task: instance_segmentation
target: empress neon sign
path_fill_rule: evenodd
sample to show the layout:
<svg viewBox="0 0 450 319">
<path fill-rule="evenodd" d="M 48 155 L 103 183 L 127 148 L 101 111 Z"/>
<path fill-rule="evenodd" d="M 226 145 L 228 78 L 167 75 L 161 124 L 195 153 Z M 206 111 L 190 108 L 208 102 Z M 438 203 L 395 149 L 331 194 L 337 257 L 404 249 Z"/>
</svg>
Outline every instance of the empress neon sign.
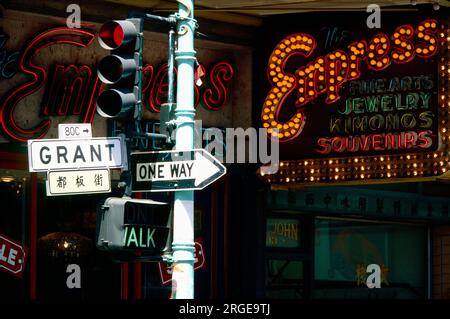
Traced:
<svg viewBox="0 0 450 319">
<path fill-rule="evenodd" d="M 28 76 L 27 81 L 7 93 L 0 108 L 0 122 L 5 133 L 14 140 L 23 142 L 29 139 L 43 138 L 51 127 L 51 120 L 48 116 L 59 116 L 76 115 L 80 117 L 80 121 L 86 123 L 92 123 L 95 113 L 95 100 L 101 89 L 101 84 L 91 66 L 70 64 L 71 65 L 53 64 L 49 70 L 37 64 L 32 60 L 41 50 L 50 46 L 61 44 L 85 48 L 90 46 L 95 36 L 92 32 L 78 29 L 62 28 L 55 28 L 41 33 L 30 42 L 25 48 L 19 62 L 19 70 Z M 208 71 L 206 71 L 207 81 L 201 88 L 195 87 L 195 107 L 201 102 L 208 109 L 214 111 L 220 110 L 228 103 L 230 94 L 230 82 L 234 75 L 234 70 L 231 64 L 223 60 L 210 66 Z M 167 90 L 167 63 L 157 68 L 147 63 L 143 69 L 144 77 L 144 84 L 143 88 L 144 106 L 154 112 L 159 112 L 160 105 L 164 102 Z M 34 128 L 25 128 L 20 125 L 14 115 L 19 102 L 26 97 L 38 92 L 45 84 L 46 88 L 41 105 L 40 113 L 44 118 Z"/>
<path fill-rule="evenodd" d="M 364 62 L 371 71 L 379 72 L 394 64 L 406 64 L 416 59 L 428 59 L 438 53 L 437 21 L 430 19 L 421 22 L 415 28 L 411 25 L 402 25 L 396 28 L 390 37 L 384 33 L 378 33 L 368 42 L 361 40 L 354 42 L 347 46 L 347 51 L 336 50 L 319 57 L 296 70 L 294 74 L 290 74 L 284 69 L 287 63 L 294 54 L 309 58 L 316 48 L 315 38 L 308 34 L 300 33 L 289 35 L 279 42 L 271 54 L 267 67 L 268 75 L 271 87 L 265 99 L 261 115 L 262 125 L 273 135 L 277 134 L 273 129 L 278 129 L 278 138 L 282 143 L 299 137 L 306 123 L 306 105 L 311 104 L 321 95 L 325 95 L 325 104 L 333 104 L 341 98 L 342 85 L 361 78 L 361 67 Z M 364 109 L 369 113 L 375 102 L 379 107 L 403 109 L 407 108 L 422 107 L 424 112 L 412 120 L 411 115 L 404 115 L 397 119 L 381 119 L 376 115 L 359 118 L 357 124 L 336 122 L 334 127 L 330 127 L 330 132 L 344 130 L 349 127 L 373 127 L 380 130 L 386 124 L 388 129 L 391 121 L 405 123 L 405 128 L 414 123 L 421 128 L 420 132 L 407 131 L 396 134 L 383 134 L 330 139 L 319 139 L 317 152 L 325 154 L 333 150 L 339 152 L 357 150 L 381 150 L 395 148 L 409 148 L 413 146 L 425 149 L 431 143 L 429 125 L 432 114 L 426 112 L 426 108 L 430 95 L 409 95 L 404 102 L 394 95 L 377 101 L 364 101 L 352 100 L 350 104 L 346 101 L 344 109 L 339 110 L 340 114 L 355 113 Z M 279 116 L 290 94 L 295 94 L 295 111 L 288 121 L 281 121 Z M 425 74 L 421 83 L 430 87 L 430 81 Z M 415 85 L 414 79 L 409 79 L 408 87 Z M 398 79 L 400 85 L 405 85 Z"/>
</svg>

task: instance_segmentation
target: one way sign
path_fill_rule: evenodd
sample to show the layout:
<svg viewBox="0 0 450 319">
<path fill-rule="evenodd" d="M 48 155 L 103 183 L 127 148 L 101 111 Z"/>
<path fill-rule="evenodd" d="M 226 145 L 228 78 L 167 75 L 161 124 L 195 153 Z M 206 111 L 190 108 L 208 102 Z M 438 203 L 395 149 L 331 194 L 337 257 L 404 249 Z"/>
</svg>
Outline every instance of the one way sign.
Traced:
<svg viewBox="0 0 450 319">
<path fill-rule="evenodd" d="M 214 157 L 209 153 L 203 149 L 193 149 L 195 150 L 182 151 L 139 152 L 131 153 L 131 163 L 133 179 L 133 192 L 149 191 L 152 192 L 173 191 L 188 190 L 198 190 L 202 189 L 222 176 L 226 173 L 226 168 Z"/>
</svg>

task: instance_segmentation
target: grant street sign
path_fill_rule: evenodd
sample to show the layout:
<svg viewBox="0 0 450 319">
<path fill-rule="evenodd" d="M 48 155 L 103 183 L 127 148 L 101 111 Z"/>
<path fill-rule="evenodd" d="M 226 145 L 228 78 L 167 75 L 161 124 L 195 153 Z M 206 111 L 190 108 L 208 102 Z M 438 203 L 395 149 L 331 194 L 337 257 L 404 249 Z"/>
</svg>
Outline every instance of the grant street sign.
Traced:
<svg viewBox="0 0 450 319">
<path fill-rule="evenodd" d="M 226 168 L 214 157 L 209 153 L 203 149 L 193 149 L 195 150 L 182 151 L 139 152 L 131 153 L 131 169 L 133 177 L 133 192 L 147 191 L 154 192 L 190 190 L 199 190 L 204 188 L 222 176 L 226 173 Z"/>
<path fill-rule="evenodd" d="M 29 171 L 34 172 L 68 169 L 97 168 L 122 168 L 126 162 L 121 149 L 121 137 L 111 137 L 107 138 L 77 139 L 70 140 L 48 139 L 28 140 L 28 149 Z"/>
<path fill-rule="evenodd" d="M 69 195 L 93 193 L 106 193 L 111 191 L 110 172 L 108 169 L 97 169 L 93 170 L 77 170 L 55 171 L 49 171 L 47 175 L 47 196 Z"/>
</svg>

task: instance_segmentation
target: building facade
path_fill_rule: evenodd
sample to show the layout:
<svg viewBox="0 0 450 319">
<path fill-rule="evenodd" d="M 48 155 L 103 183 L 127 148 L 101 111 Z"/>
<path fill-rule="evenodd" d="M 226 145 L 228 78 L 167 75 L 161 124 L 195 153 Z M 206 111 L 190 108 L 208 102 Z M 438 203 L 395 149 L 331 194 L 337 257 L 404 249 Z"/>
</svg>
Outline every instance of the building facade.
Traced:
<svg viewBox="0 0 450 319">
<path fill-rule="evenodd" d="M 67 123 L 92 123 L 92 137 L 111 137 L 119 133 L 116 125 L 96 113 L 96 98 L 103 88 L 97 77 L 96 66 L 99 60 L 110 53 L 98 45 L 97 36 L 101 24 L 111 19 L 124 19 L 133 8 L 112 3 L 107 13 L 101 3 L 81 6 L 82 28 L 72 28 L 67 25 L 66 4 L 48 1 L 45 7 L 33 2 L 8 2 L 1 10 L 1 124 L 1 195 L 5 203 L 0 224 L 0 234 L 18 245 L 24 253 L 24 258 L 14 255 L 9 259 L 15 266 L 13 270 L 1 267 L 2 296 L 9 298 L 35 299 L 68 298 L 109 298 L 114 299 L 169 298 L 171 291 L 171 273 L 165 264 L 132 262 L 123 261 L 117 256 L 97 250 L 95 246 L 96 212 L 99 202 L 107 197 L 120 196 L 118 188 L 120 170 L 111 170 L 111 192 L 102 194 L 83 194 L 67 196 L 47 196 L 47 172 L 30 173 L 27 152 L 27 141 L 31 139 L 58 139 L 58 124 Z M 196 41 L 197 58 L 202 75 L 200 79 L 203 83 L 195 88 L 195 100 L 197 119 L 196 143 L 198 147 L 207 147 L 213 140 L 208 129 L 212 128 L 223 131 L 228 127 L 251 127 L 252 85 L 252 48 L 241 41 L 221 41 L 211 32 L 212 37 Z M 230 188 L 229 180 L 225 178 L 195 195 L 195 230 L 196 242 L 202 245 L 201 256 L 196 264 L 196 296 L 205 298 L 224 295 L 224 282 L 227 278 L 226 265 L 230 256 L 223 253 L 226 248 L 227 219 L 229 214 Z M 158 132 L 160 105 L 166 101 L 168 45 L 167 30 L 147 22 L 144 31 L 143 112 L 142 130 L 148 133 Z M 168 202 L 173 200 L 171 193 L 135 193 L 136 198 L 149 198 Z M 161 150 L 154 140 L 135 141 L 136 145 L 143 142 L 146 150 Z M 1 255 L 8 261 L 9 247 Z M 80 283 L 74 278 L 81 273 Z M 225 148 L 215 154 L 220 157 Z"/>
<path fill-rule="evenodd" d="M 195 194 L 195 237 L 199 247 L 195 275 L 195 298 L 242 298 L 359 299 L 376 298 L 433 299 L 450 297 L 449 208 L 450 204 L 448 131 L 450 99 L 449 22 L 446 7 L 438 11 L 420 6 L 415 10 L 404 8 L 383 13 L 380 28 L 368 27 L 368 12 L 314 12 L 267 17 L 260 23 L 231 19 L 221 23 L 203 12 L 199 22 L 201 33 L 195 44 L 202 84 L 195 88 L 197 146 L 211 150 L 216 157 L 224 159 L 229 146 L 225 140 L 219 148 L 207 128 L 216 128 L 225 134 L 227 128 L 263 128 L 278 141 L 280 161 L 277 173 L 269 174 L 260 169 L 261 163 L 225 163 L 228 172 L 221 180 Z M 96 64 L 108 53 L 98 45 L 97 36 L 101 24 L 112 19 L 124 19 L 133 7 L 108 2 L 108 10 L 104 10 L 104 3 L 82 5 L 82 28 L 68 28 L 66 19 L 68 2 L 45 1 L 41 4 L 22 0 L 7 2 L 0 10 L 0 193 L 2 204 L 0 221 L 0 239 L 9 243 L 1 251 L 0 260 L 13 266 L 0 273 L 1 297 L 17 299 L 167 299 L 171 293 L 170 270 L 164 264 L 127 261 L 94 247 L 98 202 L 108 197 L 119 196 L 119 170 L 111 170 L 112 185 L 110 193 L 66 196 L 47 196 L 46 173 L 29 173 L 27 141 L 31 139 L 57 139 L 59 123 L 92 123 L 93 137 L 116 136 L 119 132 L 114 123 L 96 114 L 95 100 L 103 88 L 96 75 Z M 167 91 L 167 32 L 159 26 L 146 24 L 144 33 L 143 130 L 151 134 L 158 131 L 160 105 L 165 102 Z M 171 193 L 143 193 L 133 196 L 171 202 Z M 151 140 L 143 142 L 148 150 L 158 150 L 161 146 Z M 247 146 L 254 142 L 250 133 Z"/>
<path fill-rule="evenodd" d="M 280 141 L 280 170 L 275 174 L 258 173 L 268 185 L 260 187 L 261 210 L 257 216 L 264 216 L 256 245 L 265 248 L 259 253 L 257 289 L 259 296 L 271 298 L 368 299 L 409 299 L 448 298 L 448 278 L 445 274 L 448 256 L 446 248 L 448 225 L 449 189 L 445 179 L 448 168 L 448 55 L 448 15 L 430 9 L 400 12 L 382 12 L 381 26 L 370 28 L 368 13 L 342 12 L 338 14 L 312 13 L 270 18 L 262 28 L 255 78 L 266 95 L 256 95 L 254 109 L 256 121 Z"/>
</svg>

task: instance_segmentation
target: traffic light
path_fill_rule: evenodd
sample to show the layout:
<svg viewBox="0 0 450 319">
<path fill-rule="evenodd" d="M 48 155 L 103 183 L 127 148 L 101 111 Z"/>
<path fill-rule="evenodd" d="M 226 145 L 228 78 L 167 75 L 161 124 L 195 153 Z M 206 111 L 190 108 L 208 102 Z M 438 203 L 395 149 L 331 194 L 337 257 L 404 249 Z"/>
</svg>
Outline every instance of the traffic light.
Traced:
<svg viewBox="0 0 450 319">
<path fill-rule="evenodd" d="M 109 118 L 128 118 L 132 116 L 136 117 L 139 112 L 136 107 L 141 99 L 142 59 L 143 42 L 142 39 L 142 32 L 143 26 L 142 19 L 133 19 L 123 20 L 115 20 L 107 22 L 100 28 L 99 35 L 99 42 L 102 47 L 112 51 L 110 55 L 105 57 L 99 62 L 97 71 L 99 79 L 109 86 L 98 96 L 97 103 L 97 110 L 101 116 Z"/>
<path fill-rule="evenodd" d="M 171 213 L 171 207 L 169 204 L 146 199 L 138 199 L 109 197 L 97 210 L 96 244 L 98 249 L 110 251 L 131 252 L 136 251 L 143 252 L 147 254 L 161 254 L 166 251 L 170 247 Z"/>
</svg>

